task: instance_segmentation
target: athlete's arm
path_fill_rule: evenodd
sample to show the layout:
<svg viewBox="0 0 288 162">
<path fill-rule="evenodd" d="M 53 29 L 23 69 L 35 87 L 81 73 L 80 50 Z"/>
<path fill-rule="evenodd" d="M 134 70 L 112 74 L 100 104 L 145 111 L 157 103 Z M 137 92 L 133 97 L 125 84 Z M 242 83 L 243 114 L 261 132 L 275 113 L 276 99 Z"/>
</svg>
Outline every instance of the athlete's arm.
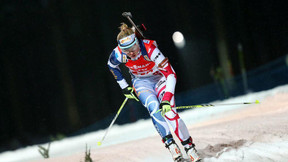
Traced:
<svg viewBox="0 0 288 162">
<path fill-rule="evenodd" d="M 120 56 L 116 57 L 117 55 L 121 55 L 115 52 L 117 51 L 113 50 L 108 60 L 108 67 L 111 72 L 119 85 L 121 88 L 122 89 L 126 88 L 127 86 L 128 88 L 128 84 L 123 76 L 121 71 L 119 67 L 119 66 L 122 62 L 121 61 Z"/>
<path fill-rule="evenodd" d="M 151 60 L 154 61 L 161 73 L 165 76 L 166 80 L 166 84 L 165 93 L 162 99 L 162 101 L 170 101 L 173 96 L 175 91 L 176 81 L 176 74 L 171 65 L 168 59 L 168 58 L 165 57 L 157 47 L 152 45 L 148 54 L 149 55 Z"/>
</svg>

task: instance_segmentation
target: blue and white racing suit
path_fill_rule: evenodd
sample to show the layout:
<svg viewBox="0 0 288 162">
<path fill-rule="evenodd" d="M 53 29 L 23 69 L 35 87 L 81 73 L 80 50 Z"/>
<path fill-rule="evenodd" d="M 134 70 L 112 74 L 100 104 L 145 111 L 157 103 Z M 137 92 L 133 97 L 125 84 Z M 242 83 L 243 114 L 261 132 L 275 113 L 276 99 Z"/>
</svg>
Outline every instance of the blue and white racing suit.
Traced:
<svg viewBox="0 0 288 162">
<path fill-rule="evenodd" d="M 157 47 L 156 41 L 150 40 L 145 39 L 143 40 L 139 40 L 140 52 L 141 54 L 138 55 L 137 59 L 133 60 L 129 59 L 125 53 L 117 46 L 112 52 L 109 58 L 108 62 L 108 66 L 117 81 L 119 85 L 122 89 L 126 88 L 128 85 L 120 70 L 119 65 L 123 62 L 127 68 L 128 66 L 132 79 L 133 87 L 138 97 L 142 104 L 146 107 L 149 112 L 152 119 L 154 125 L 156 129 L 162 138 L 164 142 L 169 142 L 172 138 L 170 130 L 168 125 L 171 126 L 175 134 L 183 144 L 192 143 L 192 139 L 189 134 L 188 130 L 185 124 L 178 114 L 175 108 L 175 103 L 174 94 L 176 82 L 176 75 L 173 69 L 168 60 L 161 52 Z M 164 118 L 159 111 L 158 113 L 160 102 L 166 100 L 170 102 L 172 110 L 166 113 Z"/>
</svg>

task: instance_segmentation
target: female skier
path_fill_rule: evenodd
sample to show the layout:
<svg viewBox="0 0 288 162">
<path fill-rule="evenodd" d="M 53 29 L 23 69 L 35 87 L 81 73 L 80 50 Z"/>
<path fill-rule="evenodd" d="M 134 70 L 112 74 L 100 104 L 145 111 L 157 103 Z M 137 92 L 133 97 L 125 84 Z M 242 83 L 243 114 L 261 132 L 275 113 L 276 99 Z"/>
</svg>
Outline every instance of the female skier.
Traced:
<svg viewBox="0 0 288 162">
<path fill-rule="evenodd" d="M 173 157 L 174 161 L 183 161 L 183 156 L 178 146 L 175 142 L 169 128 L 168 123 L 172 126 L 174 132 L 181 142 L 188 156 L 192 162 L 201 161 L 196 150 L 191 137 L 185 124 L 178 114 L 175 108 L 175 103 L 174 94 L 176 82 L 176 74 L 168 60 L 157 47 L 155 40 L 142 39 L 138 39 L 135 34 L 135 31 L 124 23 L 120 27 L 120 32 L 117 37 L 118 46 L 112 51 L 108 61 L 108 66 L 118 83 L 124 93 L 125 97 L 139 101 L 148 109 L 154 125 L 156 129 L 162 138 L 162 141 L 169 150 Z M 123 62 L 128 69 L 131 75 L 133 87 L 129 86 L 122 74 L 119 65 Z"/>
</svg>

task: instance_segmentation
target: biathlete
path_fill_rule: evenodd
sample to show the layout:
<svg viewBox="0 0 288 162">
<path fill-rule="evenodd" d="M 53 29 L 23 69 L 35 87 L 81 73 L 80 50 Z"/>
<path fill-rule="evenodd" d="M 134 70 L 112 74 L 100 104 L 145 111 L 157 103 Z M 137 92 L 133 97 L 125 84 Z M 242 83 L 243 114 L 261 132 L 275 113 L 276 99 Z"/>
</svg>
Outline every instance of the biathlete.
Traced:
<svg viewBox="0 0 288 162">
<path fill-rule="evenodd" d="M 183 161 L 183 156 L 178 146 L 175 142 L 169 128 L 168 123 L 172 127 L 175 134 L 181 142 L 188 156 L 192 162 L 200 161 L 200 159 L 195 148 L 193 141 L 183 120 L 179 116 L 175 108 L 175 103 L 174 94 L 176 82 L 176 75 L 167 57 L 165 57 L 157 47 L 156 40 L 140 39 L 136 37 L 134 29 L 129 27 L 124 22 L 120 27 L 120 32 L 117 37 L 118 46 L 112 51 L 108 61 L 108 66 L 118 83 L 124 93 L 125 97 L 139 101 L 146 107 L 151 117 L 155 127 L 161 137 L 163 142 L 170 152 L 174 161 Z M 119 65 L 123 62 L 128 69 L 131 75 L 133 87 L 129 86 L 122 74 Z"/>
</svg>

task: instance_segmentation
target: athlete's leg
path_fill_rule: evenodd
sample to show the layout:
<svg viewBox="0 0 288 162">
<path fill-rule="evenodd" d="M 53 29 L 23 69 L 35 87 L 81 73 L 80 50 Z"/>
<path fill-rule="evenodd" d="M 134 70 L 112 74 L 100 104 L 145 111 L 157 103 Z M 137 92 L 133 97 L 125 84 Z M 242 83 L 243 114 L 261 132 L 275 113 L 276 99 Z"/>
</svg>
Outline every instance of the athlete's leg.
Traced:
<svg viewBox="0 0 288 162">
<path fill-rule="evenodd" d="M 200 161 L 200 157 L 198 156 L 197 151 L 195 148 L 195 144 L 194 144 L 186 126 L 184 122 L 179 116 L 175 108 L 175 102 L 174 95 L 173 97 L 170 103 L 171 103 L 171 107 L 174 107 L 172 110 L 166 113 L 165 116 L 167 120 L 173 129 L 176 135 L 181 142 L 181 143 L 184 147 L 186 153 L 191 160 L 193 162 L 195 162 Z"/>
<path fill-rule="evenodd" d="M 159 110 L 159 102 L 155 93 L 154 88 L 155 83 L 152 81 L 148 79 L 139 79 L 137 78 L 132 80 L 135 91 L 138 97 L 142 104 L 146 107 L 149 112 L 152 119 L 152 121 L 156 129 L 162 138 L 162 139 L 168 135 L 171 134 L 170 131 L 169 127 L 163 116 L 162 117 L 161 112 L 156 113 L 157 110 Z"/>
<path fill-rule="evenodd" d="M 172 107 L 175 107 L 175 100 L 174 96 L 173 96 L 170 102 L 172 109 L 172 110 L 166 113 L 165 116 L 166 120 L 172 128 L 175 134 L 179 139 L 184 146 L 188 144 L 192 145 L 192 139 L 189 134 L 188 130 L 184 122 L 179 116 L 176 109 Z M 158 82 L 155 87 L 155 90 L 157 94 L 158 100 L 161 101 L 163 96 L 165 92 L 166 78 L 164 77 L 162 77 Z"/>
<path fill-rule="evenodd" d="M 184 122 L 179 116 L 175 107 L 175 100 L 174 96 L 173 96 L 170 102 L 172 109 L 172 110 L 164 114 L 167 122 L 172 128 L 175 134 L 181 142 L 181 143 L 184 147 L 187 154 L 190 158 L 192 162 L 196 162 L 200 160 L 200 158 L 198 155 L 194 145 L 192 139 Z M 155 90 L 157 94 L 158 100 L 161 101 L 163 96 L 165 92 L 166 78 L 164 77 L 162 77 L 155 86 Z M 165 137 L 171 139 L 173 144 L 173 140 L 174 142 L 172 135 L 169 135 Z M 174 153 L 170 151 L 173 157 Z M 163 138 L 163 141 L 165 141 L 165 138 Z M 167 143 L 165 143 L 166 145 L 167 147 Z M 174 155 L 178 156 L 177 154 Z"/>
</svg>

